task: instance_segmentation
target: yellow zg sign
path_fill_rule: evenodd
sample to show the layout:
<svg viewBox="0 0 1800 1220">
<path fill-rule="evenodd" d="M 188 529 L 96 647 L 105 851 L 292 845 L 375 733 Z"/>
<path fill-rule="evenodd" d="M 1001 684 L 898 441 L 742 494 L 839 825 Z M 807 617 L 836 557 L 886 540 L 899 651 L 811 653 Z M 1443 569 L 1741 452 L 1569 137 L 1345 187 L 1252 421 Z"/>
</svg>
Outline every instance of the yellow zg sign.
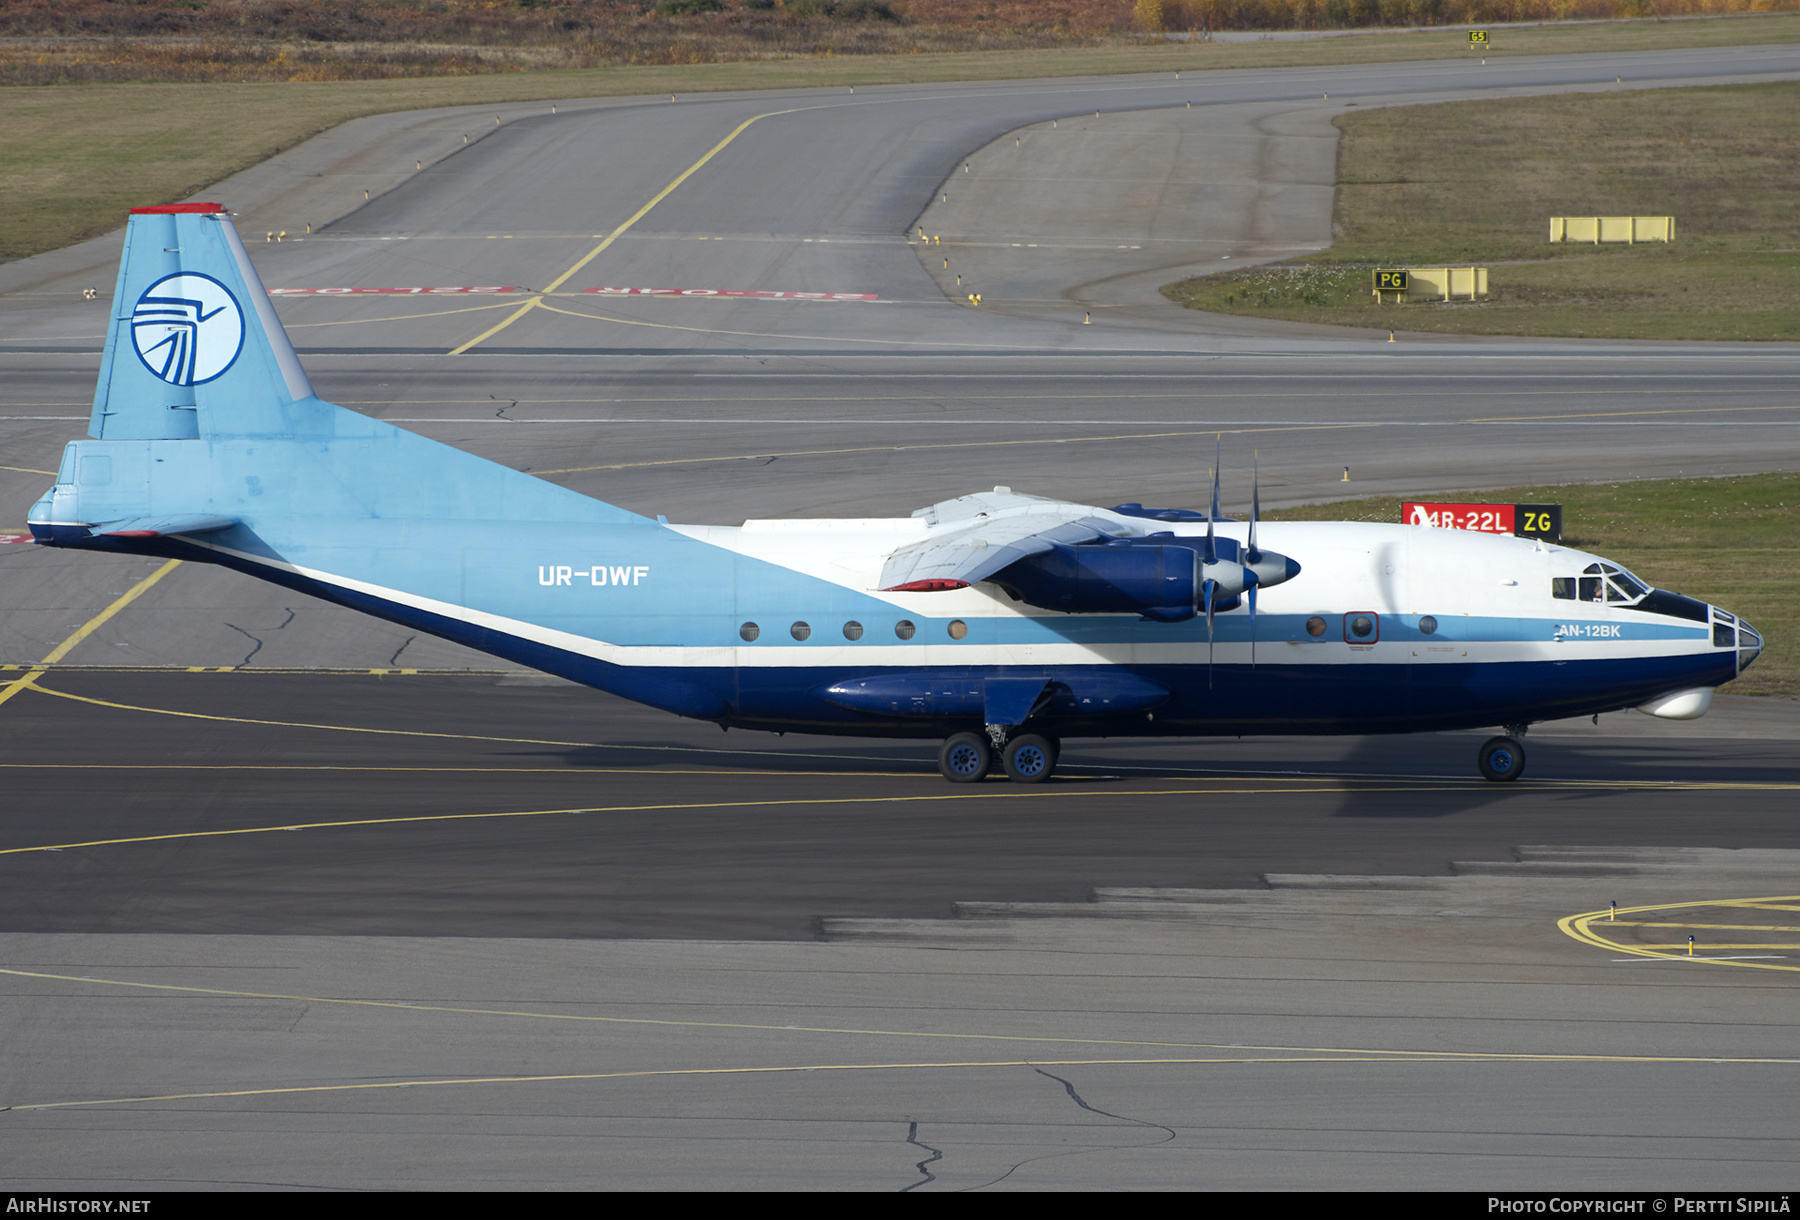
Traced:
<svg viewBox="0 0 1800 1220">
<path fill-rule="evenodd" d="M 1468 35 L 1468 39 L 1471 45 L 1486 45 L 1489 40 L 1487 31 L 1483 30 L 1471 30 Z"/>
</svg>

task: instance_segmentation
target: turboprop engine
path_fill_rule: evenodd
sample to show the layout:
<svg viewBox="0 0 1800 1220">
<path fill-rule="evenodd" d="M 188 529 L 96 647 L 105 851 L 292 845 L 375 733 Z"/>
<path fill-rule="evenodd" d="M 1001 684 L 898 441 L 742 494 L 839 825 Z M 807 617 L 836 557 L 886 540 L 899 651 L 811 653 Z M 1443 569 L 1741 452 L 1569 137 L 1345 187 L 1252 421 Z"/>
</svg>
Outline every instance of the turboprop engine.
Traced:
<svg viewBox="0 0 1800 1220">
<path fill-rule="evenodd" d="M 1236 609 L 1245 593 L 1289 580 L 1301 570 L 1297 562 L 1271 551 L 1253 551 L 1228 538 L 1178 538 L 1170 532 L 1139 538 L 1110 540 L 1099 544 L 1061 545 L 1018 561 L 990 578 L 1013 596 L 1035 607 L 1074 613 L 1134 612 L 1155 621 L 1182 622 L 1204 613 Z"/>
</svg>

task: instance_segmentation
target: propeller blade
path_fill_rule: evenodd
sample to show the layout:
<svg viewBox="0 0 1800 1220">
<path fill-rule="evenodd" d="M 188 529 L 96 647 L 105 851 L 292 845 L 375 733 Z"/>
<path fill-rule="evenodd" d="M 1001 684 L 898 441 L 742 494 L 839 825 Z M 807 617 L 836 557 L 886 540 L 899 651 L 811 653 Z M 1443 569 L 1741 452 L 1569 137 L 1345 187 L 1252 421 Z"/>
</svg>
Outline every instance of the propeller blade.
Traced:
<svg viewBox="0 0 1800 1220">
<path fill-rule="evenodd" d="M 1204 600 L 1209 648 L 1209 690 L 1213 684 L 1214 626 L 1214 607 L 1217 582 L 1209 578 L 1203 581 L 1202 591 Z"/>
<path fill-rule="evenodd" d="M 1257 586 L 1253 582 L 1247 588 L 1250 635 L 1250 652 L 1253 670 L 1256 664 L 1256 620 Z"/>
<path fill-rule="evenodd" d="M 1248 538 L 1248 552 L 1245 564 L 1255 564 L 1262 557 L 1257 545 L 1257 523 L 1260 515 L 1258 458 L 1253 452 L 1253 499 Z"/>
<path fill-rule="evenodd" d="M 1208 517 L 1208 526 L 1204 559 L 1207 564 L 1212 564 L 1218 561 L 1215 537 L 1215 523 L 1220 515 L 1220 480 L 1219 461 L 1222 454 L 1222 441 L 1216 440 L 1215 464 L 1212 473 L 1213 479 L 1211 507 Z"/>
</svg>

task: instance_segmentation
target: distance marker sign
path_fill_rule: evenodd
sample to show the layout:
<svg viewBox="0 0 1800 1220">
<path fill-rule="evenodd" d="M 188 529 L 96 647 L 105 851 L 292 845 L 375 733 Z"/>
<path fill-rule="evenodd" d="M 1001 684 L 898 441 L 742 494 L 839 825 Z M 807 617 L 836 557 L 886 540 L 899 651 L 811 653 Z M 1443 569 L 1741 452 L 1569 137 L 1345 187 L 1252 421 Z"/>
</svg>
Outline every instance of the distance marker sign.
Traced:
<svg viewBox="0 0 1800 1220">
<path fill-rule="evenodd" d="M 1550 542 L 1560 542 L 1562 527 L 1562 506 L 1558 504 L 1468 504 L 1404 502 L 1401 507 L 1401 523 L 1535 538 Z"/>
</svg>

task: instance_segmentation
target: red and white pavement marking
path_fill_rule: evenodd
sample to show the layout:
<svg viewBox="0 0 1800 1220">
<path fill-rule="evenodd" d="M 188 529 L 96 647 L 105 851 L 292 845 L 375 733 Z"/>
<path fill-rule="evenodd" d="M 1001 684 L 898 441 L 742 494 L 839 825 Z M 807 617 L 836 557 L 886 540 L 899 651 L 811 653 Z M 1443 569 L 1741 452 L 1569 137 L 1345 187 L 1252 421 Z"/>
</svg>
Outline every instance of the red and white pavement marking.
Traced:
<svg viewBox="0 0 1800 1220">
<path fill-rule="evenodd" d="M 277 288 L 269 290 L 271 296 L 299 296 L 304 295 L 327 296 L 372 294 L 383 295 L 501 294 L 522 291 L 518 286 L 446 286 L 442 287 L 356 287 L 334 288 Z"/>
<path fill-rule="evenodd" d="M 782 299 L 840 301 L 871 301 L 879 299 L 875 294 L 744 290 L 695 288 L 684 289 L 636 287 L 596 287 L 583 289 L 584 293 L 606 295 L 629 295 Z"/>
<path fill-rule="evenodd" d="M 33 536 L 28 533 L 18 534 L 0 533 L 0 545 L 11 544 L 28 543 L 33 540 Z"/>
</svg>

